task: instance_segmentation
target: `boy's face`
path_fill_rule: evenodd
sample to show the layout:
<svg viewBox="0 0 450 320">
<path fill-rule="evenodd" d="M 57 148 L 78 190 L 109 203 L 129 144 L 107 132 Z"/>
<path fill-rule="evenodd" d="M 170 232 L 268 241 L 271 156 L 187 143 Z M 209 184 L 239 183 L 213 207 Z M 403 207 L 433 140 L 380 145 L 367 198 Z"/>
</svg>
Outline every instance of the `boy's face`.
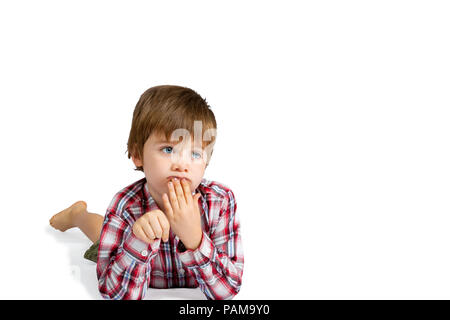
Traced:
<svg viewBox="0 0 450 320">
<path fill-rule="evenodd" d="M 180 141 L 166 141 L 165 136 L 161 134 L 152 134 L 147 140 L 144 145 L 143 152 L 143 160 L 132 156 L 132 160 L 137 167 L 142 166 L 147 180 L 149 191 L 161 210 L 163 209 L 162 195 L 169 192 L 167 183 L 171 180 L 173 176 L 186 178 L 193 193 L 202 180 L 207 165 L 205 152 L 202 150 L 201 141 L 196 145 L 194 145 L 194 139 L 184 139 Z"/>
</svg>

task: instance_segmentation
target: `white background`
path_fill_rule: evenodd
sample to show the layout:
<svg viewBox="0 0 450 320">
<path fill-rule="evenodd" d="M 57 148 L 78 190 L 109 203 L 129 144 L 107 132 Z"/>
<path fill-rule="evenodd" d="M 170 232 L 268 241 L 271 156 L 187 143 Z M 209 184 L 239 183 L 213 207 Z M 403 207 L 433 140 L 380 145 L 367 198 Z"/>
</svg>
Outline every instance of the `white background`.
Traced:
<svg viewBox="0 0 450 320">
<path fill-rule="evenodd" d="M 49 217 L 78 200 L 86 200 L 89 211 L 103 214 L 114 193 L 142 177 L 125 154 L 133 109 L 142 92 L 153 85 L 174 84 L 193 88 L 209 101 L 218 121 L 218 138 L 205 178 L 225 183 L 235 192 L 242 227 L 245 261 L 243 284 L 237 299 L 449 299 L 450 150 L 450 91 L 450 6 L 443 1 L 79 1 L 1 1 L 0 6 L 0 42 L 1 218 L 0 299 L 101 299 L 96 290 L 95 264 L 81 258 L 90 243 L 77 229 L 62 233 L 48 226 Z"/>
</svg>

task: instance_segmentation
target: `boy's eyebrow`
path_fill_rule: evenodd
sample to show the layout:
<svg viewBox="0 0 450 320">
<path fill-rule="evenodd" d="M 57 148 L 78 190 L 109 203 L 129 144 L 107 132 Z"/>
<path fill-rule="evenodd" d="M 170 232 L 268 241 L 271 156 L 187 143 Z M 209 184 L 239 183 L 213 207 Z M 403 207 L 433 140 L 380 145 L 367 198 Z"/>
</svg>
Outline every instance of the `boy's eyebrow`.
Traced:
<svg viewBox="0 0 450 320">
<path fill-rule="evenodd" d="M 158 140 L 160 141 L 156 141 L 155 144 L 159 145 L 160 144 L 177 144 L 180 142 L 178 141 L 174 141 L 162 140 Z"/>
</svg>

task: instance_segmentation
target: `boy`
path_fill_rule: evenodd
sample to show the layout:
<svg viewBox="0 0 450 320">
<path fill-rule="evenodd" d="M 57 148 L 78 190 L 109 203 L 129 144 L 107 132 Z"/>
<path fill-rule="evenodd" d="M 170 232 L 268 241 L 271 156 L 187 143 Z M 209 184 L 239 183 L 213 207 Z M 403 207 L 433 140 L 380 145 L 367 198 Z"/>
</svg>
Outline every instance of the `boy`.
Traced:
<svg viewBox="0 0 450 320">
<path fill-rule="evenodd" d="M 73 227 L 79 227 L 94 244 L 84 256 L 97 262 L 97 276 L 101 295 L 106 299 L 143 299 L 148 288 L 199 287 L 208 299 L 232 299 L 240 290 L 244 263 L 239 222 L 236 212 L 237 207 L 233 192 L 223 184 L 203 179 L 204 172 L 209 163 L 215 141 L 216 120 L 213 113 L 204 99 L 189 88 L 165 85 L 153 87 L 143 93 L 135 108 L 128 143 L 128 158 L 132 158 L 137 170 L 144 172 L 146 177 L 122 189 L 112 199 L 105 216 L 87 212 L 85 201 L 79 201 L 51 218 L 50 223 L 54 228 L 64 231 Z"/>
</svg>

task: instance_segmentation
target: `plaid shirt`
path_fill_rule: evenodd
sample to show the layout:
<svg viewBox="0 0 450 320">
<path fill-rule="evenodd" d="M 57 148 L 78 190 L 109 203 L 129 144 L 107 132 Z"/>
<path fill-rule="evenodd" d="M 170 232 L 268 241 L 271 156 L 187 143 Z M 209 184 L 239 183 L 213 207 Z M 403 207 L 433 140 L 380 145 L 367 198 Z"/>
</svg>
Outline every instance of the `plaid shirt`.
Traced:
<svg viewBox="0 0 450 320">
<path fill-rule="evenodd" d="M 208 299 L 231 299 L 240 291 L 244 261 L 240 233 L 240 226 L 236 211 L 237 207 L 233 192 L 221 183 L 204 179 L 195 191 L 202 194 L 199 201 L 203 234 L 199 247 L 195 250 L 187 250 L 176 235 L 170 230 L 169 241 L 165 243 L 158 239 L 151 246 L 135 237 L 132 231 L 133 223 L 146 212 L 159 209 L 149 192 L 145 177 L 119 191 L 113 198 L 106 213 L 100 237 L 97 265 L 97 276 L 101 295 L 106 299 L 143 299 L 148 287 L 157 288 L 172 288 L 183 287 L 194 288 L 199 286 Z"/>
</svg>

